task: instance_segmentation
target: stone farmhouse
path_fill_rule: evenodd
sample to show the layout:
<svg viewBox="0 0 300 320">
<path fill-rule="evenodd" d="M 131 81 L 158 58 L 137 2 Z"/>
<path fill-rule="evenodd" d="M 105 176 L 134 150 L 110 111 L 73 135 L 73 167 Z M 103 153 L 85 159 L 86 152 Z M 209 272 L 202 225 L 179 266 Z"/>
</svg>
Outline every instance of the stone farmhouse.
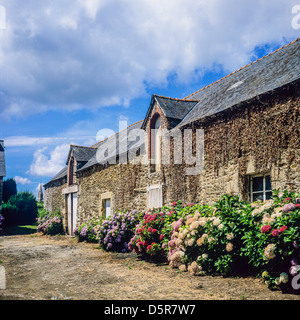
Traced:
<svg viewBox="0 0 300 320">
<path fill-rule="evenodd" d="M 177 200 L 198 203 L 212 203 L 225 193 L 237 194 L 246 201 L 265 200 L 270 198 L 272 190 L 277 189 L 300 192 L 300 39 L 299 39 L 205 87 L 183 99 L 171 98 L 153 95 L 145 118 L 110 137 L 90 147 L 71 145 L 65 167 L 52 180 L 45 184 L 44 203 L 49 212 L 59 209 L 63 216 L 66 230 L 71 234 L 73 229 L 85 219 L 95 216 L 108 216 L 115 210 L 142 209 L 161 206 Z"/>
<path fill-rule="evenodd" d="M 3 187 L 3 178 L 6 177 L 6 173 L 5 158 L 4 141 L 2 140 L 0 140 L 0 214 L 1 216 L 2 207 L 1 203 L 2 205 Z"/>
</svg>

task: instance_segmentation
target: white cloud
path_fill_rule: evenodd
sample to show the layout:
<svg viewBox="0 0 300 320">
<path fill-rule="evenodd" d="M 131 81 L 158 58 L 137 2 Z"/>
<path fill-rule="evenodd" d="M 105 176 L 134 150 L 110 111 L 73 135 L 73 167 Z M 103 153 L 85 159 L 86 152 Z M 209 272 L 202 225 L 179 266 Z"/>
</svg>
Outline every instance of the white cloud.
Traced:
<svg viewBox="0 0 300 320">
<path fill-rule="evenodd" d="M 80 0 L 79 2 L 85 9 L 88 16 L 94 21 L 100 8 L 104 6 L 107 2 L 107 0 Z"/>
<path fill-rule="evenodd" d="M 69 144 L 63 144 L 61 145 L 54 148 L 56 149 L 50 150 L 46 147 L 42 148 L 38 150 L 34 153 L 34 158 L 29 170 L 29 174 L 36 176 L 42 176 L 47 177 L 56 175 L 65 165 L 65 163 L 69 149 Z"/>
<path fill-rule="evenodd" d="M 16 182 L 17 183 L 23 185 L 31 184 L 32 183 L 28 178 L 24 178 L 19 176 L 15 176 L 14 179 Z"/>
<path fill-rule="evenodd" d="M 55 146 L 64 143 L 74 144 L 79 145 L 87 145 L 96 143 L 95 136 L 81 135 L 75 136 L 75 133 L 79 133 L 74 131 L 72 136 L 50 137 L 41 137 L 19 136 L 11 136 L 4 138 L 6 147 L 17 147 L 40 146 Z M 89 132 L 85 132 L 86 134 Z"/>
<path fill-rule="evenodd" d="M 291 11 L 297 0 L 275 0 L 271 1 L 259 0 L 214 0 L 206 1 L 184 0 L 79 0 L 44 1 L 28 0 L 20 5 L 20 0 L 3 0 L 7 15 L 7 29 L 0 33 L 0 65 L 1 73 L 0 112 L 4 118 L 27 116 L 28 114 L 52 110 L 77 110 L 83 108 L 95 108 L 114 105 L 128 105 L 131 99 L 145 95 L 148 88 L 152 86 L 167 86 L 171 74 L 179 82 L 197 81 L 204 71 L 218 66 L 229 72 L 248 63 L 255 47 L 269 43 L 276 45 L 297 38 L 299 32 L 291 27 L 293 16 Z"/>
<path fill-rule="evenodd" d="M 56 143 L 57 145 L 58 141 L 64 140 L 64 138 L 44 137 L 38 137 L 18 136 L 11 136 L 5 138 L 5 143 L 6 147 L 15 147 L 28 146 L 47 145 L 55 143 Z"/>
<path fill-rule="evenodd" d="M 30 147 L 30 146 L 42 148 L 43 146 L 52 147 L 58 146 L 64 144 L 71 144 L 88 146 L 96 143 L 96 134 L 99 129 L 99 125 L 98 121 L 89 121 L 84 120 L 73 123 L 70 127 L 63 128 L 63 131 L 59 132 L 54 136 L 38 137 L 40 136 L 10 136 L 4 137 L 6 147 Z"/>
</svg>

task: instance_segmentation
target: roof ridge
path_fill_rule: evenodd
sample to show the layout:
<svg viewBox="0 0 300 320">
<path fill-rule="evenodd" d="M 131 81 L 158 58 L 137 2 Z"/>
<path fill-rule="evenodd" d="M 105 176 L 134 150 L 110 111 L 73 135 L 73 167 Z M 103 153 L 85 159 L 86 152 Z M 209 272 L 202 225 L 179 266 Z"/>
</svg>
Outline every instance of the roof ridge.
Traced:
<svg viewBox="0 0 300 320">
<path fill-rule="evenodd" d="M 145 120 L 141 120 L 139 121 L 138 121 L 128 126 L 120 131 L 117 132 L 103 140 L 100 141 L 95 144 L 94 144 L 89 148 L 94 148 L 94 149 L 98 147 L 93 147 L 96 145 L 107 140 L 117 134 L 125 130 L 126 129 L 127 129 L 132 126 L 142 121 L 143 121 Z"/>
<path fill-rule="evenodd" d="M 212 83 L 202 88 L 187 96 L 183 99 L 186 99 L 192 96 L 209 87 L 221 81 L 238 72 L 244 69 L 245 68 L 250 66 L 255 63 L 268 57 L 290 45 L 300 40 L 300 38 L 297 38 L 297 39 L 279 48 L 265 56 L 254 61 L 238 69 L 227 75 Z"/>
<path fill-rule="evenodd" d="M 194 102 L 199 102 L 199 99 L 192 99 L 180 98 L 176 98 L 168 97 L 160 95 L 154 94 L 155 97 L 163 98 L 171 100 L 181 101 Z"/>
<path fill-rule="evenodd" d="M 78 147 L 83 148 L 96 149 L 91 146 L 83 146 L 70 144 L 70 147 Z"/>
</svg>

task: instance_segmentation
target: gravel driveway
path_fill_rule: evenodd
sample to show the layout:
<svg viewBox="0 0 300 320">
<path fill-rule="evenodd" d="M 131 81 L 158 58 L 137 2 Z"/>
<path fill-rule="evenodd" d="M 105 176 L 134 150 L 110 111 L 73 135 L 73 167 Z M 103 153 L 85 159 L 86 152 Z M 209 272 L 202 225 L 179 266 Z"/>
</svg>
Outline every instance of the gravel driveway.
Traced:
<svg viewBox="0 0 300 320">
<path fill-rule="evenodd" d="M 294 299 L 299 301 L 300 296 L 290 295 L 285 295 L 278 291 L 270 291 L 259 279 L 249 278 L 228 278 L 205 276 L 192 276 L 187 273 L 181 273 L 164 265 L 158 265 L 142 261 L 133 254 L 124 254 L 108 253 L 100 250 L 98 244 L 79 243 L 73 238 L 62 236 L 51 237 L 34 234 L 35 235 L 0 236 L 0 261 L 6 272 L 6 290 L 0 289 L 0 300 L 26 300 L 46 299 L 59 300 L 75 300 L 79 299 L 88 300 L 210 300 L 248 299 L 255 300 Z"/>
</svg>

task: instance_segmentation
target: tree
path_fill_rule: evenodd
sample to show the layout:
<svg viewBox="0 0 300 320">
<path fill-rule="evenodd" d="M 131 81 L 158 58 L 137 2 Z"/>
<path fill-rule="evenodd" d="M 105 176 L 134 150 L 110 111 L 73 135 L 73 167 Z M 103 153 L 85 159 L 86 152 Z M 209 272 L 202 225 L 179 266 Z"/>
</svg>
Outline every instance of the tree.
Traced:
<svg viewBox="0 0 300 320">
<path fill-rule="evenodd" d="M 10 197 L 16 195 L 17 193 L 17 188 L 16 181 L 12 178 L 8 179 L 3 182 L 3 200 L 6 204 L 7 203 Z"/>
<path fill-rule="evenodd" d="M 12 196 L 11 196 L 6 204 L 4 204 L 2 214 L 5 219 L 4 221 L 4 225 L 16 225 L 31 224 L 35 222 L 38 214 L 37 205 L 35 197 L 32 193 L 28 192 L 21 192 L 17 194 Z"/>
</svg>

